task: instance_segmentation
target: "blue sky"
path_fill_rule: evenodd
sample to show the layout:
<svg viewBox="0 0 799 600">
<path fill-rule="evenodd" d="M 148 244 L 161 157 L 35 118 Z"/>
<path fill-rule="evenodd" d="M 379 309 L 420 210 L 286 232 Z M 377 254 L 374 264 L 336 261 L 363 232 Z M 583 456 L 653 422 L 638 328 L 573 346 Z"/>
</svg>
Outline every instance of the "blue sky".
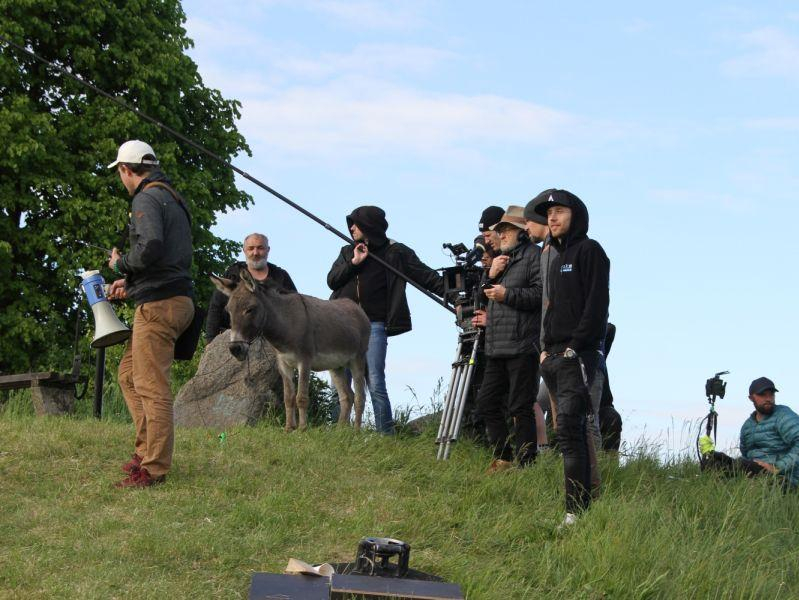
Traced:
<svg viewBox="0 0 799 600">
<path fill-rule="evenodd" d="M 789 2 L 731 3 L 601 3 L 479 2 L 336 0 L 246 1 L 225 3 L 191 0 L 184 2 L 192 55 L 206 84 L 243 103 L 239 127 L 254 152 L 235 163 L 343 231 L 345 215 L 361 204 L 376 204 L 386 209 L 390 237 L 411 246 L 430 267 L 451 265 L 440 244 L 473 239 L 481 210 L 489 205 L 522 204 L 549 186 L 570 189 L 586 202 L 591 218 L 589 234 L 601 242 L 611 260 L 611 319 L 619 329 L 608 366 L 617 406 L 625 419 L 625 440 L 647 437 L 676 451 L 692 442 L 685 424 L 705 415 L 704 380 L 716 371 L 730 370 L 727 398 L 719 402 L 722 447 L 736 445 L 738 427 L 751 409 L 746 396 L 749 380 L 765 374 L 778 383 L 778 400 L 799 409 L 795 371 L 797 219 L 799 100 L 799 8 Z M 239 181 L 256 198 L 253 208 L 220 215 L 215 232 L 237 240 L 253 230 L 267 232 L 272 246 L 271 260 L 289 271 L 302 292 L 327 298 L 325 278 L 341 244 L 339 239 L 263 191 Z M 415 330 L 390 340 L 387 372 L 390 396 L 395 407 L 413 403 L 409 385 L 425 403 L 440 376 L 447 380 L 458 334 L 450 314 L 413 290 L 408 290 Z"/>
</svg>

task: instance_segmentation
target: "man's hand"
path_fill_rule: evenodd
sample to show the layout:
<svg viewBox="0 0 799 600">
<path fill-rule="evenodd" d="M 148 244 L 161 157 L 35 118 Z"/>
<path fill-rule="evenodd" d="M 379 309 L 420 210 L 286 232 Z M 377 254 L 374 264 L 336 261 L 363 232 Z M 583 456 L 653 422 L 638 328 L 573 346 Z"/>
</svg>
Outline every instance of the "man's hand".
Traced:
<svg viewBox="0 0 799 600">
<path fill-rule="evenodd" d="M 773 465 L 757 459 L 756 459 L 752 462 L 754 462 L 762 467 L 767 471 L 771 473 L 777 473 L 778 469 Z"/>
<path fill-rule="evenodd" d="M 354 254 L 351 262 L 354 265 L 359 265 L 367 258 L 369 253 L 368 248 L 364 243 L 358 243 L 354 249 Z"/>
<path fill-rule="evenodd" d="M 497 302 L 503 303 L 506 295 L 506 289 L 503 285 L 496 284 L 491 287 L 484 290 L 486 297 Z"/>
<path fill-rule="evenodd" d="M 506 255 L 500 255 L 493 258 L 489 272 L 489 277 L 493 279 L 503 272 L 506 267 L 510 257 Z"/>
<path fill-rule="evenodd" d="M 125 300 L 127 296 L 125 284 L 125 279 L 118 279 L 111 284 L 107 293 L 108 300 Z"/>
<path fill-rule="evenodd" d="M 121 257 L 119 250 L 115 247 L 111 250 L 111 255 L 108 264 L 109 268 L 114 269 L 116 263 Z"/>
<path fill-rule="evenodd" d="M 540 364 L 544 364 L 543 363 L 549 355 L 549 353 L 545 351 L 542 351 L 540 355 Z"/>
<path fill-rule="evenodd" d="M 471 322 L 474 327 L 485 327 L 487 322 L 487 313 L 483 310 L 475 310 L 475 312 Z"/>
</svg>

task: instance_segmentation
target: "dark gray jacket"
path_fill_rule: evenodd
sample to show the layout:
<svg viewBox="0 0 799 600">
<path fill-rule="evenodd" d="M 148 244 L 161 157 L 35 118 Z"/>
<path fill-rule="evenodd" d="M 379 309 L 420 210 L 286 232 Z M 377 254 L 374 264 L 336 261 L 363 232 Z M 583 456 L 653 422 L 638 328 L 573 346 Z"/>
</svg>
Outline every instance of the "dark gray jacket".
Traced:
<svg viewBox="0 0 799 600">
<path fill-rule="evenodd" d="M 540 272 L 540 248 L 528 241 L 524 241 L 511 251 L 509 261 L 505 269 L 494 283 L 502 285 L 507 289 L 504 302 L 489 301 L 487 308 L 487 322 L 485 336 L 485 352 L 487 356 L 500 358 L 528 354 L 538 354 L 538 347 L 541 318 L 542 286 Z"/>
<path fill-rule="evenodd" d="M 130 250 L 117 263 L 118 270 L 125 276 L 127 295 L 136 305 L 177 296 L 193 297 L 193 285 L 190 272 L 192 261 L 192 242 L 190 220 L 185 203 L 179 201 L 167 190 L 157 186 L 147 187 L 150 182 L 170 183 L 161 171 L 156 171 L 141 182 L 132 199 L 129 227 Z"/>
</svg>

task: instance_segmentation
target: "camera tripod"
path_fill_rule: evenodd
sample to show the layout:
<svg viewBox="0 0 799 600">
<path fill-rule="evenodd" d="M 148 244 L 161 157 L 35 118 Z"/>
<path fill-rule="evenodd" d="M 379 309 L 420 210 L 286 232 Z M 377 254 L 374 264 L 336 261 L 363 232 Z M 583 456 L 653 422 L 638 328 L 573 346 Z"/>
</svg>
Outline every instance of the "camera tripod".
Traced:
<svg viewBox="0 0 799 600">
<path fill-rule="evenodd" d="M 475 367 L 477 351 L 481 341 L 483 333 L 482 329 L 462 331 L 458 338 L 458 344 L 447 394 L 442 410 L 441 421 L 436 440 L 438 447 L 437 460 L 448 460 L 452 443 L 456 442 L 460 432 L 466 400 L 468 395 Z"/>
<path fill-rule="evenodd" d="M 720 376 L 730 373 L 728 371 L 717 372 L 712 378 L 707 380 L 705 384 L 707 400 L 710 407 L 708 414 L 700 423 L 699 432 L 697 436 L 696 445 L 697 454 L 701 464 L 704 460 L 700 447 L 700 440 L 703 424 L 705 427 L 705 436 L 710 437 L 712 433 L 712 439 L 714 446 L 717 440 L 717 434 L 718 414 L 715 408 L 716 399 L 723 399 L 726 391 L 726 382 L 723 381 Z"/>
</svg>

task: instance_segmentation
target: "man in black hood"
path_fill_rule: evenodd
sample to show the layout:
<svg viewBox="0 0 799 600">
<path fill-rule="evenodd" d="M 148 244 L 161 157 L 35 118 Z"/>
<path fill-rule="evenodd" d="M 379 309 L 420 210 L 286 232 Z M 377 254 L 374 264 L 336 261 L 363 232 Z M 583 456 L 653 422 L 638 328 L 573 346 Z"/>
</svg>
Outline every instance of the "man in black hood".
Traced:
<svg viewBox="0 0 799 600">
<path fill-rule="evenodd" d="M 374 412 L 377 431 L 388 434 L 394 433 L 394 424 L 385 379 L 385 361 L 387 349 L 387 337 L 411 331 L 411 316 L 405 292 L 406 281 L 388 270 L 376 261 L 368 259 L 374 254 L 432 293 L 442 296 L 444 292 L 443 278 L 420 260 L 411 248 L 387 238 L 386 233 L 388 226 L 384 210 L 375 206 L 360 206 L 347 217 L 347 224 L 355 243 L 342 248 L 327 277 L 328 285 L 333 292 L 330 298 L 350 298 L 361 306 L 371 322 L 371 332 L 367 356 L 367 383 Z"/>
<path fill-rule="evenodd" d="M 549 262 L 549 256 L 542 266 L 547 271 L 546 312 L 543 322 L 541 362 L 543 376 L 549 390 L 554 394 L 557 404 L 557 435 L 564 459 L 566 510 L 565 526 L 574 523 L 578 514 L 589 507 L 591 486 L 589 455 L 586 433 L 586 415 L 591 409 L 589 390 L 601 355 L 600 350 L 605 333 L 609 304 L 609 260 L 599 243 L 587 237 L 589 219 L 586 207 L 578 197 L 565 190 L 549 189 L 540 194 L 535 209 L 538 214 L 547 216 L 552 245 L 558 256 Z"/>
</svg>

